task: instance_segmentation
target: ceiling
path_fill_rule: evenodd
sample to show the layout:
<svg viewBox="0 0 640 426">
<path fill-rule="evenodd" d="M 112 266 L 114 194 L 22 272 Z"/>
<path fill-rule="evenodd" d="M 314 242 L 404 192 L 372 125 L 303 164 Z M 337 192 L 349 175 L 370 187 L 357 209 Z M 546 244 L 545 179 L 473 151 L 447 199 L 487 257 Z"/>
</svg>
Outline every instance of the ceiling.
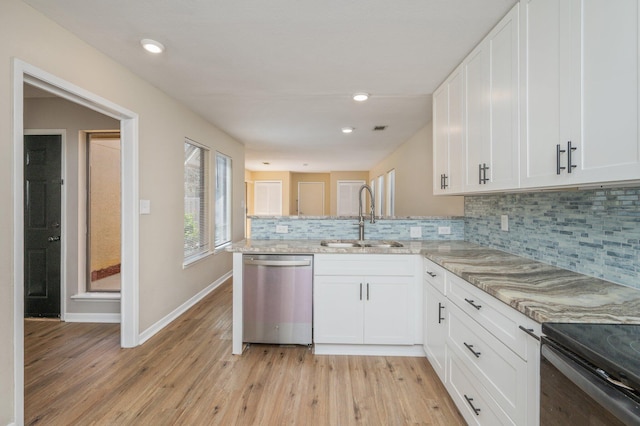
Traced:
<svg viewBox="0 0 640 426">
<path fill-rule="evenodd" d="M 287 170 L 302 172 L 368 170 L 431 121 L 431 92 L 514 4 L 516 0 L 178 0 L 23 0 L 30 5 L 160 89 L 172 96 L 245 145 L 246 167 L 251 170 Z M 166 46 L 165 52 L 156 56 L 143 51 L 140 45 L 141 38 L 153 38 Z M 354 102 L 350 96 L 356 92 L 370 92 L 371 98 L 363 103 Z M 346 135 L 339 130 L 344 126 L 355 127 L 354 133 Z M 383 131 L 372 131 L 378 125 L 389 126 Z"/>
</svg>

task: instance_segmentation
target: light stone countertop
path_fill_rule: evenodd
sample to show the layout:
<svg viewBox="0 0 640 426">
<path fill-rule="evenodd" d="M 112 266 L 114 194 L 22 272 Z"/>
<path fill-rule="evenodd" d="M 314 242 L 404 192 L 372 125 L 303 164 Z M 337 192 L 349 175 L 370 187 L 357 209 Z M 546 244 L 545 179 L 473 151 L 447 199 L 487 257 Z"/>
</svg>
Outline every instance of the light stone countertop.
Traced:
<svg viewBox="0 0 640 426">
<path fill-rule="evenodd" d="M 228 251 L 242 253 L 304 253 L 420 254 L 538 322 L 640 323 L 640 290 L 620 285 L 493 249 L 462 241 L 399 241 L 405 246 L 401 248 L 332 248 L 320 246 L 320 240 L 244 240 L 229 247 Z"/>
</svg>

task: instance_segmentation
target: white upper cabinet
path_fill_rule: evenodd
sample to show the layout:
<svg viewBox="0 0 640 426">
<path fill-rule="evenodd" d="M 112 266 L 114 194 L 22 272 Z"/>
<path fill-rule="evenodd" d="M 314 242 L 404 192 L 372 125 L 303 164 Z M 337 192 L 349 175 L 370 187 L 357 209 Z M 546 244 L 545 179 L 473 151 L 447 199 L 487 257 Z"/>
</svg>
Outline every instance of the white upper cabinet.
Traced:
<svg viewBox="0 0 640 426">
<path fill-rule="evenodd" d="M 518 127 L 519 101 L 518 93 L 519 83 L 518 50 L 519 20 L 518 15 L 519 5 L 513 8 L 463 62 L 464 88 L 464 130 L 465 178 L 464 191 L 468 192 L 516 189 L 519 184 L 519 131 Z"/>
<path fill-rule="evenodd" d="M 570 186 L 640 179 L 640 142 L 638 136 L 639 98 L 638 81 L 640 76 L 638 63 L 639 41 L 639 8 L 637 0 L 521 0 L 521 69 L 522 73 L 521 96 L 521 184 L 522 188 L 561 186 Z"/>
<path fill-rule="evenodd" d="M 462 67 L 460 65 L 436 91 L 433 96 L 433 147 L 434 183 L 433 188 L 434 194 L 453 194 L 462 192 L 463 185 L 463 84 Z"/>
</svg>

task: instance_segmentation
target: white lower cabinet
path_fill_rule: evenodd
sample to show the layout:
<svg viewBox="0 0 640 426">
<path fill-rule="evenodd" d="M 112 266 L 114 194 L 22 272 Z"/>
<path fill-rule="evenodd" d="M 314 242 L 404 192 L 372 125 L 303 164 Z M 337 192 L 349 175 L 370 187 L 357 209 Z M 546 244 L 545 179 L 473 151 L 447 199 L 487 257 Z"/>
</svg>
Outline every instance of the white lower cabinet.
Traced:
<svg viewBox="0 0 640 426">
<path fill-rule="evenodd" d="M 316 256 L 314 263 L 315 272 L 314 277 L 314 342 L 322 344 L 413 345 L 414 341 L 415 284 L 416 278 L 413 256 L 391 255 L 343 255 Z M 372 271 L 376 271 L 376 275 L 366 275 Z"/>
<path fill-rule="evenodd" d="M 444 283 L 444 293 L 438 291 L 429 272 L 435 270 L 431 262 L 425 259 L 425 350 L 428 358 L 464 417 L 469 424 L 489 425 L 507 424 L 526 425 L 539 425 L 539 342 L 526 331 L 536 335 L 541 335 L 541 325 L 447 270 L 439 281 Z M 440 312 L 437 325 L 433 319 L 436 307 Z"/>
<path fill-rule="evenodd" d="M 444 272 L 438 267 L 434 267 L 431 262 L 425 259 L 424 299 L 424 322 L 423 329 L 424 333 L 423 344 L 426 355 L 435 371 L 443 383 L 447 382 L 446 370 L 447 348 L 446 342 L 447 336 L 448 321 L 446 317 L 448 311 L 447 300 L 442 291 L 444 291 Z"/>
</svg>

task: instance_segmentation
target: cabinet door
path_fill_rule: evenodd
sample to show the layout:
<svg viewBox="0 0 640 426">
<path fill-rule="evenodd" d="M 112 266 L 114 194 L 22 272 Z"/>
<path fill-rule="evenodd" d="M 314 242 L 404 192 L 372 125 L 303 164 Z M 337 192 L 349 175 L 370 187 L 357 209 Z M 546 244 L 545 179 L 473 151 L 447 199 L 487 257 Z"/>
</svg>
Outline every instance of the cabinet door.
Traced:
<svg viewBox="0 0 640 426">
<path fill-rule="evenodd" d="M 521 168 L 521 187 L 528 187 L 561 185 L 568 182 L 566 175 L 557 175 L 557 144 L 564 145 L 569 139 L 571 76 L 571 39 L 570 35 L 571 15 L 571 1 L 549 0 L 526 0 L 521 3 L 521 70 L 522 74 L 521 95 Z M 561 155 L 560 162 L 566 162 L 566 152 Z"/>
<path fill-rule="evenodd" d="M 364 330 L 364 342 L 368 344 L 413 344 L 413 293 L 414 277 L 376 277 L 370 276 L 365 279 Z"/>
<path fill-rule="evenodd" d="M 446 350 L 447 322 L 445 316 L 446 308 L 446 298 L 430 284 L 425 281 L 424 288 L 425 288 L 424 319 L 424 349 L 428 359 L 442 382 L 446 384 Z"/>
<path fill-rule="evenodd" d="M 316 276 L 314 284 L 314 343 L 353 344 L 363 344 L 363 321 L 364 307 L 363 303 L 364 293 L 364 280 L 358 277 L 342 276 Z"/>
<path fill-rule="evenodd" d="M 574 128 L 571 136 L 577 149 L 572 156 L 577 181 L 581 183 L 592 183 L 633 179 L 640 179 L 640 145 L 638 137 L 638 80 L 640 75 L 638 66 L 639 38 L 639 5 L 637 0 L 600 0 L 574 1 L 573 16 L 573 27 L 582 30 L 573 35 L 575 50 L 583 53 L 583 57 L 575 54 L 574 72 L 579 73 L 581 64 L 582 87 L 573 116 Z"/>
<path fill-rule="evenodd" d="M 528 0 L 523 3 L 522 59 L 524 76 L 522 88 L 521 183 L 523 187 L 565 186 L 640 179 L 639 100 L 639 8 L 637 0 L 592 0 L 588 1 Z"/>
<path fill-rule="evenodd" d="M 463 123 L 463 112 L 462 67 L 458 67 L 436 91 L 433 96 L 433 129 L 434 177 L 433 188 L 434 194 L 452 194 L 461 192 L 463 187 L 463 133 L 462 129 Z"/>
<path fill-rule="evenodd" d="M 463 63 L 465 74 L 465 151 L 466 167 L 465 192 L 486 191 L 517 188 L 519 184 L 518 113 L 519 109 L 518 96 L 519 69 L 518 62 L 518 5 L 516 5 L 475 49 Z"/>
<path fill-rule="evenodd" d="M 448 150 L 449 128 L 448 95 L 448 85 L 446 81 L 433 93 L 433 168 L 434 172 L 433 181 L 433 194 L 443 194 L 445 191 L 444 181 L 445 177 L 449 172 L 448 167 L 448 160 L 449 154 Z"/>
</svg>

